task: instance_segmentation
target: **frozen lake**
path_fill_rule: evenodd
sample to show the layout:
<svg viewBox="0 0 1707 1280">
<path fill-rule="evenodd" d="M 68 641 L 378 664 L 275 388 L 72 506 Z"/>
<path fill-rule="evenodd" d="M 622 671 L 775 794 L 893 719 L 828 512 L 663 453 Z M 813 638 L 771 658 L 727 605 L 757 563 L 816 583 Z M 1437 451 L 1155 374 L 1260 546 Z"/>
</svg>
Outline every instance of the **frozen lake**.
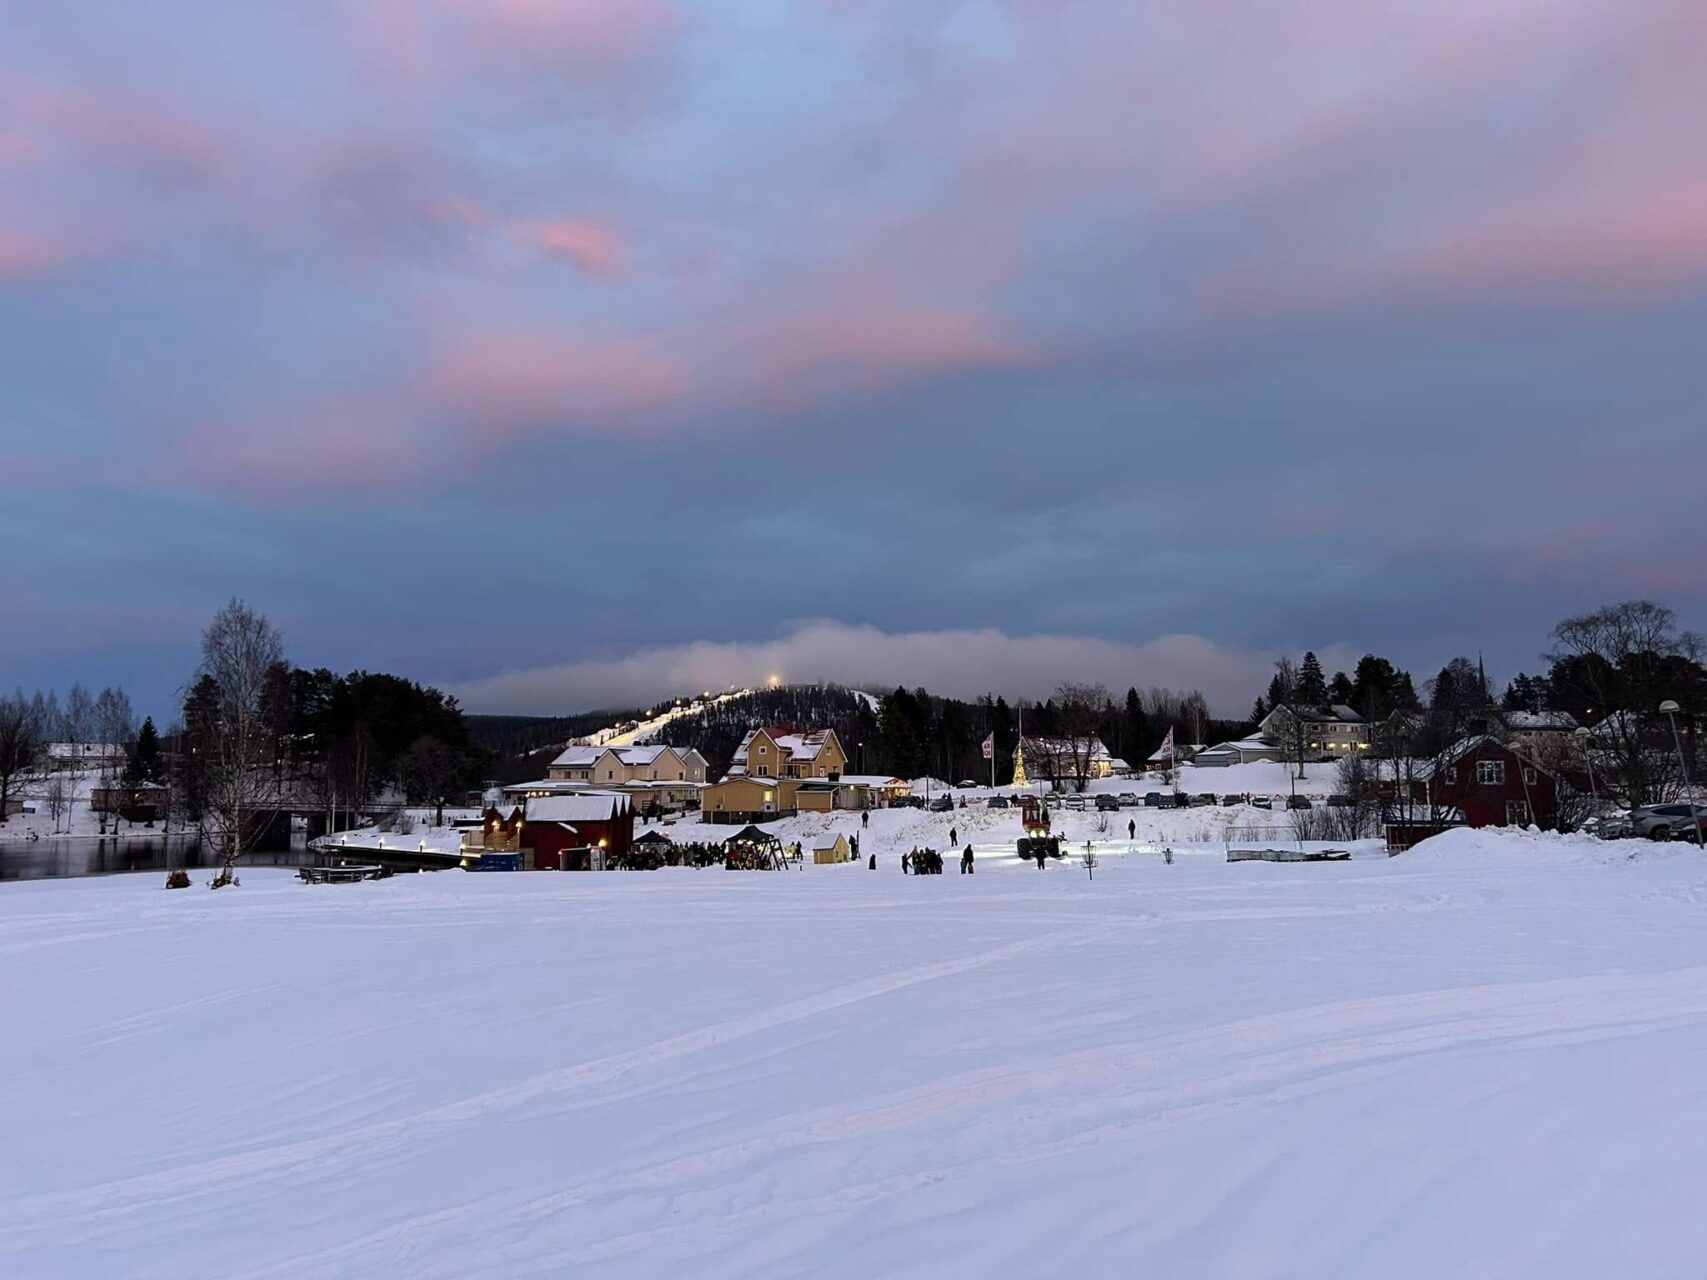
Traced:
<svg viewBox="0 0 1707 1280">
<path fill-rule="evenodd" d="M 251 870 L 238 890 L 165 892 L 154 875 L 11 884 L 0 888 L 0 1127 L 0 1272 L 18 1276 L 1084 1276 L 1678 1276 L 1707 1274 L 1707 1219 L 1698 1212 L 1707 1141 L 1707 863 L 1675 848 L 1463 835 L 1400 857 L 1321 865 L 1228 864 L 1216 857 L 1107 857 L 1091 884 L 1080 867 L 980 862 L 977 876 L 907 877 L 854 864 L 784 873 L 429 875 L 347 886 L 301 886 L 280 871 Z"/>
</svg>

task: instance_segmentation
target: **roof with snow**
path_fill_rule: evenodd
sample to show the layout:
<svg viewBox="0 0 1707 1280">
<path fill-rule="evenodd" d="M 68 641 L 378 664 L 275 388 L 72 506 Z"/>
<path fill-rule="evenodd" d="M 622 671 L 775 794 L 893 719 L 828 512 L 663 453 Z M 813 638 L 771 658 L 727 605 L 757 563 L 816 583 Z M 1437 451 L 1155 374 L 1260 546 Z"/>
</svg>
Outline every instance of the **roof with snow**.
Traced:
<svg viewBox="0 0 1707 1280">
<path fill-rule="evenodd" d="M 685 763 L 691 755 L 698 754 L 693 748 L 675 747 L 662 744 L 652 744 L 618 747 L 577 744 L 569 747 L 551 762 L 551 767 L 589 767 L 608 752 L 616 755 L 625 766 L 637 767 L 651 764 L 667 753 L 673 754 Z"/>
<path fill-rule="evenodd" d="M 762 729 L 791 759 L 807 761 L 816 759 L 834 732 L 826 729 L 815 729 L 797 732 L 790 726 L 775 726 Z M 748 747 L 761 730 L 754 729 L 747 731 L 732 758 L 732 763 L 744 763 L 747 758 Z"/>
<path fill-rule="evenodd" d="M 1555 773 L 1518 747 L 1487 734 L 1475 734 L 1460 740 L 1448 748 L 1436 759 L 1419 762 L 1413 775 L 1420 780 L 1425 780 L 1433 776 L 1436 769 L 1452 767 L 1469 752 L 1482 745 L 1490 743 L 1509 753 L 1525 764 L 1553 777 Z"/>
<path fill-rule="evenodd" d="M 1170 759 L 1181 759 L 1193 756 L 1206 750 L 1205 744 L 1177 744 L 1172 755 L 1159 748 L 1147 758 L 1146 763 L 1157 763 Z"/>
<path fill-rule="evenodd" d="M 1085 750 L 1085 741 L 1068 738 L 1051 738 L 1027 736 L 1019 741 L 1027 754 L 1036 753 L 1048 756 L 1076 756 Z M 1109 751 L 1099 738 L 1091 738 L 1088 743 L 1089 751 L 1088 759 L 1092 761 L 1106 761 L 1111 759 Z"/>
<path fill-rule="evenodd" d="M 527 821 L 562 823 L 610 821 L 629 812 L 631 808 L 627 795 L 608 793 L 581 793 L 533 797 L 526 802 L 524 813 Z"/>
<path fill-rule="evenodd" d="M 1530 711 L 1516 710 L 1497 712 L 1500 722 L 1509 730 L 1515 732 L 1571 731 L 1577 727 L 1578 721 L 1567 711 Z"/>
<path fill-rule="evenodd" d="M 59 760 L 77 760 L 122 757 L 129 753 L 123 744 L 86 742 L 56 742 L 48 744 L 47 753 L 50 759 Z"/>
<path fill-rule="evenodd" d="M 1363 717 L 1350 707 L 1343 704 L 1330 704 L 1317 707 L 1275 707 L 1264 718 L 1265 725 L 1270 717 L 1280 713 L 1294 714 L 1304 723 L 1333 723 L 1360 724 L 1364 723 Z"/>
</svg>

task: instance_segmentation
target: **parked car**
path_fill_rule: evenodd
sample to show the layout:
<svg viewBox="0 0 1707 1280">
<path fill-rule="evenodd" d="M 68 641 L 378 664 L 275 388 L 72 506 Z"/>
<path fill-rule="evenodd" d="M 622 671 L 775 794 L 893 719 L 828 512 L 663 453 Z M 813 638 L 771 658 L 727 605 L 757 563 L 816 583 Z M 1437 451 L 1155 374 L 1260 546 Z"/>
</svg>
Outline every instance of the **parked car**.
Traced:
<svg viewBox="0 0 1707 1280">
<path fill-rule="evenodd" d="M 1129 807 L 1139 807 L 1144 803 L 1138 793 L 1126 792 L 1119 794 L 1118 799 L 1119 806 L 1124 808 Z"/>
<path fill-rule="evenodd" d="M 891 800 L 891 808 L 904 808 L 921 809 L 925 808 L 925 801 L 923 797 L 908 795 Z"/>
<path fill-rule="evenodd" d="M 1330 794 L 1326 800 L 1327 806 L 1333 808 L 1343 808 L 1356 806 L 1353 796 L 1342 794 Z"/>
<path fill-rule="evenodd" d="M 1312 807 L 1312 803 L 1309 797 L 1295 794 L 1288 796 L 1285 807 L 1289 810 L 1295 810 L 1308 809 Z"/>
<path fill-rule="evenodd" d="M 1118 796 L 1110 794 L 1100 794 L 1095 797 L 1095 806 L 1097 811 L 1116 811 L 1120 807 Z"/>
<path fill-rule="evenodd" d="M 1272 810 L 1273 806 L 1273 798 L 1269 796 L 1254 796 L 1250 802 L 1254 808 L 1266 810 Z"/>
<path fill-rule="evenodd" d="M 955 809 L 955 803 L 952 797 L 947 795 L 940 795 L 930 800 L 927 807 L 930 812 L 949 812 Z"/>
<path fill-rule="evenodd" d="M 1610 814 L 1601 817 L 1591 816 L 1582 823 L 1582 831 L 1603 839 L 1619 839 L 1631 837 L 1633 833 L 1630 819 L 1627 814 Z"/>
<path fill-rule="evenodd" d="M 1081 794 L 1074 794 L 1067 797 L 1063 803 L 1064 807 L 1070 810 L 1083 812 L 1086 808 L 1086 798 Z"/>
<path fill-rule="evenodd" d="M 1210 793 L 1201 793 L 1191 797 L 1189 803 L 1193 807 L 1202 807 L 1213 806 L 1217 803 L 1215 795 Z"/>
<path fill-rule="evenodd" d="M 1162 802 L 1163 798 L 1161 793 L 1153 791 L 1145 794 L 1143 798 L 1143 803 L 1145 807 L 1162 807 Z"/>
<path fill-rule="evenodd" d="M 957 789 L 965 789 L 976 788 L 980 784 L 971 780 L 961 780 L 955 784 Z"/>
<path fill-rule="evenodd" d="M 1221 804 L 1225 807 L 1233 807 L 1245 803 L 1244 796 L 1237 794 L 1227 794 L 1222 797 Z"/>
<path fill-rule="evenodd" d="M 1010 807 L 1010 801 L 1006 796 L 998 795 L 990 797 L 987 801 L 987 808 L 992 809 L 1006 809 Z"/>
<path fill-rule="evenodd" d="M 1635 835 L 1654 840 L 1681 838 L 1695 839 L 1698 827 L 1707 828 L 1707 805 L 1691 805 L 1686 802 L 1639 807 L 1632 816 L 1632 830 Z"/>
</svg>

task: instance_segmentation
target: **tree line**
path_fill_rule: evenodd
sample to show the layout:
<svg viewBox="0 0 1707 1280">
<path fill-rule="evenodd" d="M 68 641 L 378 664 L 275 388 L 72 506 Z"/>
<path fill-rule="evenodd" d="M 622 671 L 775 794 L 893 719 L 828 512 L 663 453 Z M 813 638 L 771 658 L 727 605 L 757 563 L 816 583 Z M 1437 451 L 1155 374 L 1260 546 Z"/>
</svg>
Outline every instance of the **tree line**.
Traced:
<svg viewBox="0 0 1707 1280">
<path fill-rule="evenodd" d="M 0 814 L 26 783 L 41 779 L 50 811 L 69 803 L 61 763 L 76 771 L 77 754 L 55 759 L 48 749 L 54 742 L 103 744 L 95 756 L 102 786 L 163 788 L 170 817 L 195 827 L 231 860 L 285 807 L 324 809 L 330 821 L 360 811 L 387 794 L 414 804 L 440 804 L 481 779 L 485 765 L 454 697 L 394 675 L 357 670 L 341 676 L 325 668 L 296 668 L 286 659 L 281 632 L 239 599 L 219 609 L 202 635 L 200 658 L 184 690 L 180 719 L 161 734 L 149 717 L 138 727 L 124 691 L 110 688 L 95 696 L 75 684 L 62 704 L 53 692 L 0 696 Z"/>
</svg>

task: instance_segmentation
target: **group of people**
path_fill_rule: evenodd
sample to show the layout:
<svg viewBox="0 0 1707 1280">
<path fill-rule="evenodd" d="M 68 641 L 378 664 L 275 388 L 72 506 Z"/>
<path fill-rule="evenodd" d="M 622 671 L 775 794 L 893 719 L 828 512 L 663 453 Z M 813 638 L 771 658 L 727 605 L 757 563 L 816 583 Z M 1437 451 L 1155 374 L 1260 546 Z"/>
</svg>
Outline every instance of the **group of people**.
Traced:
<svg viewBox="0 0 1707 1280">
<path fill-rule="evenodd" d="M 944 872 L 944 858 L 940 852 L 930 848 L 921 849 L 916 847 L 901 857 L 902 874 L 939 875 Z M 974 870 L 974 854 L 972 846 L 968 844 L 961 853 L 960 870 L 962 874 L 972 874 Z M 875 855 L 871 856 L 870 868 L 875 869 Z"/>
</svg>

